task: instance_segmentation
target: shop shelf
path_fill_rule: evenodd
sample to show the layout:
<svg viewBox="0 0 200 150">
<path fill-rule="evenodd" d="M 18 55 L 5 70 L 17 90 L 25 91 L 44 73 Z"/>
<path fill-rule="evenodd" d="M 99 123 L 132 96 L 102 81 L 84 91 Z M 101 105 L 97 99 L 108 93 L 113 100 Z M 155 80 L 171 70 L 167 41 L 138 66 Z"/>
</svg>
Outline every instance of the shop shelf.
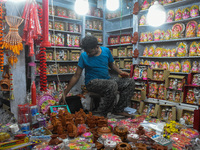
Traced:
<svg viewBox="0 0 200 150">
<path fill-rule="evenodd" d="M 198 40 L 200 39 L 200 37 L 194 37 L 190 38 L 182 38 L 178 39 L 166 40 L 155 41 L 143 42 L 139 42 L 139 44 L 148 44 L 161 43 L 165 43 L 174 42 L 185 41 Z"/>
<path fill-rule="evenodd" d="M 123 71 L 131 71 L 131 69 L 120 69 Z"/>
<path fill-rule="evenodd" d="M 161 80 L 149 79 L 149 81 L 158 82 L 165 82 L 165 80 Z"/>
<path fill-rule="evenodd" d="M 123 28 L 109 31 L 106 32 L 109 33 L 113 33 L 123 31 L 123 32 L 127 31 L 131 31 L 132 33 L 133 27 L 126 27 L 128 28 Z"/>
<path fill-rule="evenodd" d="M 88 15 L 84 16 L 87 18 L 94 19 L 103 20 L 103 18 L 101 17 L 94 16 Z"/>
<path fill-rule="evenodd" d="M 105 46 L 107 47 L 118 47 L 123 46 L 134 45 L 131 43 L 127 43 L 126 44 L 122 44 L 110 45 Z"/>
<path fill-rule="evenodd" d="M 167 90 L 180 91 L 180 92 L 184 90 L 173 89 L 169 88 L 167 88 L 167 89 Z"/>
<path fill-rule="evenodd" d="M 61 61 L 49 60 L 45 61 L 48 63 L 57 63 L 55 62 L 60 63 L 77 63 L 79 61 L 73 61 L 69 60 L 63 61 L 65 60 Z M 35 63 L 39 63 L 40 61 L 39 60 L 35 60 Z"/>
<path fill-rule="evenodd" d="M 109 21 L 120 20 L 122 17 L 122 19 L 125 18 L 132 17 L 133 14 L 125 14 L 127 15 L 122 15 L 122 16 L 110 19 L 107 19 L 107 21 Z"/>
<path fill-rule="evenodd" d="M 99 32 L 103 32 L 103 30 L 90 29 L 87 28 L 84 30 L 88 31 Z"/>
<path fill-rule="evenodd" d="M 71 47 L 59 46 L 50 46 L 52 47 L 47 47 L 48 49 L 51 48 L 55 48 L 68 49 L 82 49 L 79 47 Z"/>
<path fill-rule="evenodd" d="M 193 56 L 179 57 L 153 57 L 143 56 L 139 56 L 139 58 L 144 59 L 199 59 L 200 57 L 200 56 Z"/>
<path fill-rule="evenodd" d="M 124 56 L 118 57 L 118 56 L 114 56 L 113 58 L 124 59 L 131 59 L 133 58 L 128 56 Z"/>
<path fill-rule="evenodd" d="M 177 74 L 188 75 L 190 73 L 178 72 L 170 72 L 170 74 Z"/>
<path fill-rule="evenodd" d="M 168 24 L 172 24 L 178 23 L 182 22 L 180 23 L 186 22 L 190 22 L 188 21 L 200 19 L 200 16 L 198 16 L 196 17 L 185 19 L 181 19 L 183 20 L 169 22 L 166 22 L 162 25 Z M 147 25 L 141 25 L 138 27 L 151 27 L 153 26 Z"/>
<path fill-rule="evenodd" d="M 199 88 L 200 86 L 200 85 L 195 85 L 189 84 L 184 86 L 189 87 L 193 87 L 196 88 L 194 87 Z"/>
<path fill-rule="evenodd" d="M 51 21 L 53 18 L 57 20 L 58 19 L 68 21 L 78 22 L 82 22 L 82 20 L 74 19 L 68 18 L 57 16 L 49 15 Z"/>
<path fill-rule="evenodd" d="M 65 31 L 52 29 L 49 29 L 49 31 L 55 32 L 53 31 L 63 33 L 73 34 L 76 34 L 81 35 L 81 33 L 79 32 L 75 32 Z"/>
<path fill-rule="evenodd" d="M 184 0 L 176 2 L 170 4 L 164 5 L 163 4 L 164 8 L 168 8 L 166 9 L 170 8 L 174 8 L 182 6 L 193 3 L 198 2 L 200 1 L 198 0 L 191 0 L 193 1 L 189 0 Z M 138 13 L 143 13 L 148 12 L 148 9 L 144 10 L 142 10 Z"/>
</svg>

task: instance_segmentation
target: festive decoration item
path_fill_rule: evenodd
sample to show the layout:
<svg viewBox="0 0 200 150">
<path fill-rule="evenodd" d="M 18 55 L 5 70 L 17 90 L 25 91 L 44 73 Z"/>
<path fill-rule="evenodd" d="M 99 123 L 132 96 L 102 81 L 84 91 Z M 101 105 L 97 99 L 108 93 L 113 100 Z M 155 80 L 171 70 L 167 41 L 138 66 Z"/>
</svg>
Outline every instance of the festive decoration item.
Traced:
<svg viewBox="0 0 200 150">
<path fill-rule="evenodd" d="M 163 51 L 161 47 L 157 47 L 155 50 L 154 57 L 161 57 L 162 55 L 162 51 Z"/>
<path fill-rule="evenodd" d="M 182 12 L 179 8 L 177 11 L 176 9 L 175 16 L 175 21 L 178 21 L 182 19 Z"/>
<path fill-rule="evenodd" d="M 180 132 L 181 135 L 185 135 L 187 137 L 193 139 L 191 138 L 195 138 L 199 136 L 198 130 L 197 132 L 196 130 L 189 128 L 184 128 L 186 129 L 181 129 Z"/>
<path fill-rule="evenodd" d="M 149 5 L 149 2 L 146 0 L 144 0 L 144 1 L 141 7 L 142 9 L 143 10 L 148 9 Z"/>
<path fill-rule="evenodd" d="M 196 101 L 195 96 L 193 90 L 189 89 L 191 90 L 188 90 L 186 99 L 186 103 L 191 104 L 196 104 Z"/>
<path fill-rule="evenodd" d="M 200 24 L 198 24 L 197 37 L 200 37 Z"/>
<path fill-rule="evenodd" d="M 183 9 L 182 12 L 182 18 L 185 19 L 189 18 L 190 16 L 190 9 L 187 7 Z"/>
<path fill-rule="evenodd" d="M 194 73 L 198 73 L 198 71 L 199 63 L 196 61 L 194 61 L 192 67 L 192 72 Z"/>
<path fill-rule="evenodd" d="M 119 143 L 116 148 L 116 150 L 131 150 L 132 149 L 130 144 L 126 143 Z"/>
<path fill-rule="evenodd" d="M 170 72 L 174 72 L 175 68 L 175 66 L 174 62 L 171 62 L 169 68 Z"/>
<path fill-rule="evenodd" d="M 4 51 L 2 47 L 3 41 L 3 10 L 2 6 L 3 8 L 2 4 L 3 5 L 1 2 L 0 7 L 0 68 L 1 72 L 3 72 L 4 58 Z"/>
<path fill-rule="evenodd" d="M 186 43 L 181 42 L 178 46 L 177 49 L 177 56 L 180 57 L 186 56 L 187 51 L 187 47 Z"/>
<path fill-rule="evenodd" d="M 141 26 L 146 24 L 146 18 L 143 14 L 140 19 L 139 24 Z"/>
<path fill-rule="evenodd" d="M 190 15 L 191 17 L 195 17 L 199 15 L 199 6 L 197 5 L 193 5 L 190 9 Z"/>
<path fill-rule="evenodd" d="M 143 53 L 143 56 L 148 56 L 148 47 L 146 46 Z"/>
<path fill-rule="evenodd" d="M 167 22 L 172 22 L 174 19 L 174 11 L 173 10 L 169 10 L 167 14 Z"/>
<path fill-rule="evenodd" d="M 183 35 L 183 33 L 185 29 L 185 25 L 181 23 L 177 23 L 173 25 L 172 28 L 172 38 L 174 39 L 181 38 Z"/>
<path fill-rule="evenodd" d="M 47 80 L 46 71 L 47 67 L 45 66 L 47 66 L 46 61 L 46 48 L 40 48 L 40 70 L 39 68 L 40 72 L 40 91 L 46 91 L 47 87 Z"/>
<path fill-rule="evenodd" d="M 190 46 L 189 52 L 189 56 L 196 56 L 197 55 L 198 45 L 196 42 L 192 42 Z"/>
<path fill-rule="evenodd" d="M 171 38 L 171 33 L 172 35 L 171 30 L 168 29 L 165 33 L 165 40 L 170 40 Z"/>
<path fill-rule="evenodd" d="M 175 68 L 174 72 L 180 72 L 181 70 L 181 66 L 180 62 L 176 62 L 175 64 Z"/>
<path fill-rule="evenodd" d="M 148 41 L 153 41 L 153 36 L 152 32 L 148 32 L 147 35 Z"/>
<path fill-rule="evenodd" d="M 134 3 L 133 14 L 136 15 L 137 15 L 139 11 L 139 3 L 137 2 Z"/>
<path fill-rule="evenodd" d="M 152 57 L 154 54 L 154 47 L 152 45 L 149 49 L 148 54 L 149 57 Z"/>
<path fill-rule="evenodd" d="M 176 52 L 177 52 L 175 48 L 171 50 L 171 55 L 170 53 L 171 57 L 175 57 L 176 56 Z"/>
<path fill-rule="evenodd" d="M 187 23 L 185 35 L 187 36 L 185 37 L 195 37 L 196 36 L 196 32 L 197 26 L 198 25 L 196 21 L 191 21 Z"/>
<path fill-rule="evenodd" d="M 169 63 L 168 62 L 164 62 L 163 65 L 163 69 L 168 70 L 169 68 Z"/>
<path fill-rule="evenodd" d="M 182 68 L 182 72 L 189 73 L 191 68 L 191 64 L 190 61 L 186 60 L 187 61 L 183 62 Z"/>
<path fill-rule="evenodd" d="M 160 39 L 161 33 L 162 32 L 158 29 L 154 31 L 154 41 L 159 41 Z"/>
<path fill-rule="evenodd" d="M 4 66 L 4 70 L 2 74 L 2 78 L 3 78 L 0 82 L 1 91 L 10 91 L 10 85 L 11 87 L 10 81 L 9 66 L 7 65 L 8 66 Z"/>
</svg>

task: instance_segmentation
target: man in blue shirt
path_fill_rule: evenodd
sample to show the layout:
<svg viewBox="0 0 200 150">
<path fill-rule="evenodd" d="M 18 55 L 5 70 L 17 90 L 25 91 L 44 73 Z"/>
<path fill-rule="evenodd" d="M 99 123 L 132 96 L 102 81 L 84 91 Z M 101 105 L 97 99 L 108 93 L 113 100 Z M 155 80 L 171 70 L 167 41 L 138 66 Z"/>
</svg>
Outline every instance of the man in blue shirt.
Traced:
<svg viewBox="0 0 200 150">
<path fill-rule="evenodd" d="M 109 74 L 109 67 L 114 70 L 119 74 L 122 74 L 126 76 L 130 75 L 126 72 L 124 72 L 117 67 L 113 62 L 114 62 L 114 60 L 111 53 L 109 49 L 105 47 L 100 47 L 99 48 L 97 39 L 93 36 L 87 36 L 81 40 L 81 47 L 86 51 L 82 53 L 79 59 L 79 60 L 76 73 L 74 75 L 71 79 L 67 87 L 64 92 L 64 94 L 61 100 L 62 101 L 64 101 L 67 94 L 75 84 L 76 84 L 80 77 L 83 69 L 85 69 L 85 83 L 86 87 L 89 92 L 94 92 L 101 95 L 103 99 L 99 106 L 99 110 L 101 110 L 101 115 L 105 116 L 109 112 L 115 113 L 119 113 L 123 112 L 125 107 L 129 105 L 130 100 L 133 95 L 135 84 L 134 80 L 130 78 L 121 78 L 111 79 L 110 75 Z M 117 104 L 115 106 L 114 104 L 118 91 L 120 92 L 120 98 Z"/>
</svg>

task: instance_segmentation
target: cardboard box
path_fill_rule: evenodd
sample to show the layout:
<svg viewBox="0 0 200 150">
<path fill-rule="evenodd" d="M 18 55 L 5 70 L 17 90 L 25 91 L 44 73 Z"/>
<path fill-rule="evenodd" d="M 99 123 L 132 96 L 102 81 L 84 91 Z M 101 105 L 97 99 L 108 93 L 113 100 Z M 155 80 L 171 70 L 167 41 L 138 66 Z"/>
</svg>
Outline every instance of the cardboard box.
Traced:
<svg viewBox="0 0 200 150">
<path fill-rule="evenodd" d="M 123 57 L 127 56 L 127 49 L 124 47 L 118 47 L 118 55 L 119 57 Z"/>
<path fill-rule="evenodd" d="M 178 109 L 177 112 L 177 120 L 181 120 L 179 119 L 182 118 L 185 112 L 186 113 L 187 113 L 191 115 L 192 114 L 194 114 L 194 110 L 184 109 Z"/>
<path fill-rule="evenodd" d="M 80 50 L 71 50 L 70 54 L 69 58 L 70 56 L 70 60 L 77 61 L 78 61 L 78 60 L 80 56 Z M 78 56 L 79 56 L 79 57 L 78 58 Z"/>
<path fill-rule="evenodd" d="M 153 104 L 154 106 L 154 115 L 153 113 L 152 117 L 156 117 L 157 113 L 155 112 L 157 111 L 156 106 L 159 104 L 155 103 L 151 103 L 142 101 L 140 103 L 139 113 L 142 114 L 144 110 L 146 105 Z"/>
<path fill-rule="evenodd" d="M 134 95 L 131 100 L 140 101 L 147 99 L 146 98 L 146 91 L 145 91 L 142 89 L 138 89 L 136 88 L 134 92 L 136 92 L 140 91 L 141 93 L 141 99 L 139 100 L 140 99 L 136 99 L 135 100 Z"/>
<path fill-rule="evenodd" d="M 117 57 L 118 55 L 118 49 L 117 48 L 113 48 L 112 51 L 113 57 Z"/>
<path fill-rule="evenodd" d="M 165 87 L 168 88 L 169 88 L 169 84 L 171 77 L 173 79 L 177 79 L 182 80 L 182 81 L 184 87 L 185 81 L 185 76 L 173 75 L 169 75 L 167 79 L 166 77 L 165 83 Z"/>
<path fill-rule="evenodd" d="M 160 119 L 161 119 L 161 114 L 163 109 L 166 108 L 173 110 L 172 111 L 172 116 L 171 120 L 175 121 L 176 119 L 176 106 L 172 105 L 165 104 L 167 105 L 163 104 L 160 104 L 162 105 L 157 105 L 155 111 L 156 113 L 157 111 L 157 118 Z"/>
<path fill-rule="evenodd" d="M 160 68 L 156 68 L 152 69 L 148 68 L 147 72 L 148 78 L 154 80 L 156 79 L 153 79 L 153 75 L 154 71 L 160 71 L 158 72 L 163 71 L 163 80 L 157 80 L 159 81 L 163 81 L 167 79 L 170 74 L 170 71 L 169 70 L 165 70 Z"/>
</svg>

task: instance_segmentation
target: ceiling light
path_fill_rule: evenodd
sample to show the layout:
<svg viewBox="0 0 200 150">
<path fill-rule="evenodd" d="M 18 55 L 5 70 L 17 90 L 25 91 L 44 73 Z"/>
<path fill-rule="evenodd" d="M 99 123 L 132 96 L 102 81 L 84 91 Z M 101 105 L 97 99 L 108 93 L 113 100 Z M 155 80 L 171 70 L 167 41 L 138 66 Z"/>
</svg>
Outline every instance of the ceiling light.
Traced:
<svg viewBox="0 0 200 150">
<path fill-rule="evenodd" d="M 75 5 L 75 12 L 80 15 L 84 15 L 87 14 L 87 13 L 89 9 L 89 5 L 88 0 L 76 0 Z"/>
<path fill-rule="evenodd" d="M 155 4 L 151 6 L 148 11 L 147 18 L 147 24 L 149 24 L 149 25 L 157 27 L 165 23 L 166 19 L 166 13 L 164 7 L 157 2 L 159 1 L 155 1 L 154 3 Z"/>
<path fill-rule="evenodd" d="M 107 0 L 106 3 L 107 9 L 111 11 L 114 11 L 118 9 L 119 7 L 119 0 Z"/>
</svg>

